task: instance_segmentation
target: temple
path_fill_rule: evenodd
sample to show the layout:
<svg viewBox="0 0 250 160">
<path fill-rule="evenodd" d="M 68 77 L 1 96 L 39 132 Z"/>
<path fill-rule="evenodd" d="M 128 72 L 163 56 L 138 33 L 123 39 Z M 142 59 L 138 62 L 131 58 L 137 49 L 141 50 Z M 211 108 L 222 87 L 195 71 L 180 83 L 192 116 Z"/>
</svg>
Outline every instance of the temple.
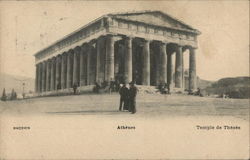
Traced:
<svg viewBox="0 0 250 160">
<path fill-rule="evenodd" d="M 183 52 L 188 49 L 189 51 L 189 69 L 188 88 L 189 92 L 193 92 L 196 88 L 196 55 L 195 51 L 197 47 L 197 36 L 201 33 L 197 30 L 181 21 L 174 18 L 167 14 L 160 11 L 142 11 L 140 12 L 134 12 L 107 14 L 93 21 L 38 52 L 35 54 L 36 74 L 35 89 L 37 93 L 45 93 L 60 90 L 66 90 L 71 88 L 75 84 L 81 88 L 92 85 L 96 82 L 100 83 L 114 81 L 118 81 L 124 83 L 134 82 L 138 85 L 150 86 L 155 86 L 161 84 L 168 84 L 174 88 L 185 89 L 184 77 Z M 173 56 L 175 56 L 175 66 L 173 66 Z"/>
</svg>

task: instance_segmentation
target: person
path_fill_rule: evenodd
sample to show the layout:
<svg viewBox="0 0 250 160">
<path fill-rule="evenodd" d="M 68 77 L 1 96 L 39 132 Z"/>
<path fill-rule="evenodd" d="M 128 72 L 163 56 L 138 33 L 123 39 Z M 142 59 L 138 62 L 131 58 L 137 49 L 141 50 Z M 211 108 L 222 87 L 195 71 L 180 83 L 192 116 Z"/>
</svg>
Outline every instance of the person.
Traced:
<svg viewBox="0 0 250 160">
<path fill-rule="evenodd" d="M 95 93 L 99 93 L 99 91 L 101 87 L 98 82 L 95 82 L 95 86 L 93 90 Z"/>
<path fill-rule="evenodd" d="M 112 79 L 111 78 L 109 85 L 109 91 L 111 94 L 114 90 L 115 86 L 115 81 Z"/>
<path fill-rule="evenodd" d="M 167 94 L 171 94 L 170 88 L 170 84 L 168 83 L 166 84 L 167 90 Z"/>
<path fill-rule="evenodd" d="M 200 96 L 201 95 L 201 91 L 200 88 L 197 88 L 197 90 L 196 95 Z"/>
<path fill-rule="evenodd" d="M 57 90 L 60 90 L 61 88 L 61 84 L 59 82 L 57 85 Z"/>
<path fill-rule="evenodd" d="M 138 92 L 137 86 L 136 88 L 133 82 L 130 82 L 129 85 L 129 110 L 132 114 L 136 113 L 136 100 L 137 90 Z"/>
<path fill-rule="evenodd" d="M 115 91 L 118 92 L 119 92 L 120 88 L 120 83 L 118 77 L 115 81 Z"/>
<path fill-rule="evenodd" d="M 75 84 L 74 82 L 73 87 L 74 94 L 76 94 L 77 86 L 76 82 Z"/>
<path fill-rule="evenodd" d="M 123 108 L 123 110 L 128 110 L 128 93 L 129 91 L 127 87 L 126 88 L 126 84 L 122 84 L 122 86 L 119 90 L 120 98 L 120 103 L 119 110 L 120 112 Z"/>
</svg>

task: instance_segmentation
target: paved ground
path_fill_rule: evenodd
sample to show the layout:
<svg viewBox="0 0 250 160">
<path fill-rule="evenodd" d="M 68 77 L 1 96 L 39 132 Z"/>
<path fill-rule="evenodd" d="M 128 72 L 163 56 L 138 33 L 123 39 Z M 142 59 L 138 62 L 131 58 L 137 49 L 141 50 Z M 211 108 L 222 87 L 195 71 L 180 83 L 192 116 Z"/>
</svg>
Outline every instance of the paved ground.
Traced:
<svg viewBox="0 0 250 160">
<path fill-rule="evenodd" d="M 166 96 L 158 94 L 139 94 L 137 98 L 137 112 L 135 116 L 144 116 L 148 117 L 161 116 L 225 116 L 231 116 L 243 119 L 248 120 L 249 114 L 249 99 L 225 99 L 215 98 L 201 97 L 185 95 L 166 95 Z M 113 115 L 130 114 L 127 112 L 118 112 L 119 99 L 119 95 L 115 94 L 109 95 L 101 94 L 103 95 L 96 95 L 91 95 L 64 96 L 56 97 L 48 97 L 29 99 L 25 100 L 2 102 L 0 100 L 0 110 L 2 114 L 48 114 L 68 114 L 91 115 L 95 114 L 102 115 Z"/>
</svg>

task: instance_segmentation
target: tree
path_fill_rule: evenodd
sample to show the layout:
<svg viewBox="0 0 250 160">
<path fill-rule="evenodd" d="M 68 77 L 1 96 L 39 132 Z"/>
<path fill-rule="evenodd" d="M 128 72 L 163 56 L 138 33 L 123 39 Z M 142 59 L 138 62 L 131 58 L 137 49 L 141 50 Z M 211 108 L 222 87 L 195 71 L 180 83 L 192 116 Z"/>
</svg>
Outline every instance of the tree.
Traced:
<svg viewBox="0 0 250 160">
<path fill-rule="evenodd" d="M 2 101 L 6 101 L 7 97 L 5 92 L 5 88 L 4 87 L 3 92 L 1 99 Z"/>
</svg>

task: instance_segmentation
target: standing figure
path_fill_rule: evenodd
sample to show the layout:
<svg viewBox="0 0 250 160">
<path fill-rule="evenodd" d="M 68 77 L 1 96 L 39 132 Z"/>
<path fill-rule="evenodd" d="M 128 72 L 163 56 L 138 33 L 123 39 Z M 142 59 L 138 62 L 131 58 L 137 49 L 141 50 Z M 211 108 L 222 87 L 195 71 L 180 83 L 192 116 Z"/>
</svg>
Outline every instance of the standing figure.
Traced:
<svg viewBox="0 0 250 160">
<path fill-rule="evenodd" d="M 99 83 L 97 82 L 95 82 L 95 85 L 93 89 L 94 93 L 99 93 L 99 91 L 101 87 Z"/>
<path fill-rule="evenodd" d="M 60 90 L 61 88 L 61 84 L 59 82 L 57 85 L 57 90 Z"/>
<path fill-rule="evenodd" d="M 123 84 L 121 88 L 119 89 L 120 99 L 120 103 L 119 110 L 120 112 L 123 108 L 123 110 L 128 110 L 128 100 L 129 92 L 128 94 L 129 91 L 125 84 Z"/>
<path fill-rule="evenodd" d="M 168 82 L 166 85 L 167 89 L 167 93 L 170 94 L 171 94 L 170 88 L 170 84 Z"/>
<path fill-rule="evenodd" d="M 112 78 L 110 81 L 109 90 L 109 91 L 111 94 L 114 90 L 115 86 L 115 82 Z"/>
<path fill-rule="evenodd" d="M 132 114 L 136 113 L 136 99 L 137 91 L 138 91 L 136 87 L 135 87 L 133 82 L 130 82 L 129 85 L 129 110 Z"/>
<path fill-rule="evenodd" d="M 73 87 L 74 94 L 76 94 L 77 86 L 76 82 L 75 84 L 74 82 Z"/>
</svg>

